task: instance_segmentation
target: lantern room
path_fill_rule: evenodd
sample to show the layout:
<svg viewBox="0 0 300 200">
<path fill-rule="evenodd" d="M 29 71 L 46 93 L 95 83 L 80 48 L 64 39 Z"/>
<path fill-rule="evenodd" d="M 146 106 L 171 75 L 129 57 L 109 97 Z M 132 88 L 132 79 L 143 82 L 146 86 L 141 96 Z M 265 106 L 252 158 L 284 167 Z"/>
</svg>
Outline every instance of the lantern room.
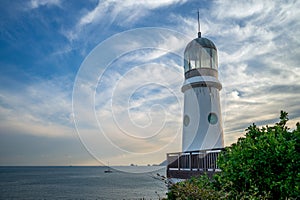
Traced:
<svg viewBox="0 0 300 200">
<path fill-rule="evenodd" d="M 202 38 L 200 34 L 199 34 L 198 38 L 195 39 L 190 42 L 186 47 L 184 53 L 184 69 L 186 76 L 188 72 L 193 71 L 199 71 L 199 69 L 207 69 L 218 70 L 218 62 L 217 49 L 213 42 L 206 38 Z M 188 78 L 190 77 L 185 77 Z"/>
</svg>

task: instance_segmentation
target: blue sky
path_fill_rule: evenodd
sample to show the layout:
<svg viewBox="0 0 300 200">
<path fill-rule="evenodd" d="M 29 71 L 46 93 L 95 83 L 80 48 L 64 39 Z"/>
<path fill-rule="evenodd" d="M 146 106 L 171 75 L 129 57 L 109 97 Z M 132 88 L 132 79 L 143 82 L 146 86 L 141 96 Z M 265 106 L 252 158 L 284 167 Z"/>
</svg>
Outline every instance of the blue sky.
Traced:
<svg viewBox="0 0 300 200">
<path fill-rule="evenodd" d="M 289 113 L 291 127 L 300 119 L 300 21 L 300 1 L 207 1 L 197 0 L 123 1 L 103 0 L 77 1 L 55 0 L 10 1 L 4 0 L 0 4 L 0 138 L 0 165 L 101 165 L 109 160 L 113 164 L 139 164 L 158 163 L 165 159 L 165 152 L 181 151 L 182 95 L 180 88 L 183 81 L 182 53 L 188 41 L 197 36 L 197 9 L 200 11 L 202 35 L 212 40 L 218 48 L 219 62 L 219 78 L 223 86 L 221 97 L 225 143 L 228 146 L 244 134 L 244 129 L 254 122 L 260 125 L 275 123 L 282 109 Z M 101 66 L 105 59 L 110 65 Z"/>
</svg>

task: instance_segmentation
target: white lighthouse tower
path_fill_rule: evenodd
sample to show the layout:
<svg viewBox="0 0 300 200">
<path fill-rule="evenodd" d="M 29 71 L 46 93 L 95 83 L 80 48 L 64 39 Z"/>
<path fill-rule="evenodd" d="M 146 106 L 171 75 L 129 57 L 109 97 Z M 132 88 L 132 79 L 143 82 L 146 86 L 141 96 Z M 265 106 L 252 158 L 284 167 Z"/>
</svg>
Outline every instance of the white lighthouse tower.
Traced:
<svg viewBox="0 0 300 200">
<path fill-rule="evenodd" d="M 190 42 L 186 47 L 184 54 L 184 69 L 185 81 L 181 89 L 184 94 L 183 132 L 182 141 L 182 151 L 189 151 L 209 149 L 220 148 L 224 148 L 222 121 L 219 91 L 221 90 L 222 86 L 218 79 L 218 63 L 217 48 L 211 40 L 201 37 L 201 31 L 198 32 L 198 37 Z"/>
</svg>

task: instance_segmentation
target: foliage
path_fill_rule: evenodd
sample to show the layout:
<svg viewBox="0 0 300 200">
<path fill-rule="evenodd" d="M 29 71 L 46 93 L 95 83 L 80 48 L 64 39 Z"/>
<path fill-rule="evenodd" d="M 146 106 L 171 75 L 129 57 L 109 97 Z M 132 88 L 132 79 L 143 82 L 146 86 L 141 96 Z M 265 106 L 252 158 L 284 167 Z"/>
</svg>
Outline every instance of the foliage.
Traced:
<svg viewBox="0 0 300 200">
<path fill-rule="evenodd" d="M 216 191 L 214 187 L 214 182 L 210 181 L 208 176 L 207 175 L 203 175 L 196 178 L 194 177 L 186 181 L 177 183 L 177 184 L 172 185 L 168 193 L 167 192 L 168 199 L 174 200 L 177 199 L 186 200 L 199 199 L 212 200 L 225 199 L 224 196 L 226 195 L 222 194 L 222 191 Z"/>
<path fill-rule="evenodd" d="M 268 126 L 260 128 L 253 124 L 246 129 L 246 137 L 239 138 L 237 142 L 226 148 L 224 152 L 219 156 L 218 165 L 222 171 L 214 176 L 211 180 L 201 177 L 202 178 L 193 179 L 174 185 L 168 193 L 168 199 L 254 199 L 295 199 L 300 198 L 300 125 L 298 122 L 295 129 L 291 131 L 286 125 L 288 118 L 288 113 L 281 111 L 280 121 L 273 126 Z"/>
<path fill-rule="evenodd" d="M 244 193 L 247 195 L 264 196 L 268 194 L 271 198 L 284 199 L 288 197 L 292 197 L 296 198 L 299 194 L 300 174 L 300 145 L 300 127 L 298 122 L 297 127 L 294 131 L 290 131 L 286 124 L 288 120 L 288 116 L 286 112 L 281 111 L 280 122 L 270 127 L 268 126 L 260 128 L 254 124 L 246 129 L 247 133 L 245 138 L 240 138 L 237 143 L 227 148 L 224 154 L 219 158 L 218 165 L 222 171 L 216 178 L 221 186 L 222 185 L 227 191 L 231 191 L 233 195 Z"/>
</svg>

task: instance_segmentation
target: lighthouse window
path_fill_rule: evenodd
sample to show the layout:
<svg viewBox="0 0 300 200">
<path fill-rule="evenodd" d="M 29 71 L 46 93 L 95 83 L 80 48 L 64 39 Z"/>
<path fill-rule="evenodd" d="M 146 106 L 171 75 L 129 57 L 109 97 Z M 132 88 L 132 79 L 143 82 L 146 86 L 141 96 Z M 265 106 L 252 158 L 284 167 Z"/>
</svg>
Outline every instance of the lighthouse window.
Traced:
<svg viewBox="0 0 300 200">
<path fill-rule="evenodd" d="M 218 62 L 217 51 L 214 49 L 212 49 L 212 67 L 213 69 L 217 69 L 218 67 Z"/>
<path fill-rule="evenodd" d="M 185 57 L 184 62 L 184 67 L 186 73 L 189 69 L 189 63 L 187 59 Z"/>
<path fill-rule="evenodd" d="M 194 60 L 190 60 L 190 69 L 195 69 L 196 67 L 196 61 Z"/>
<path fill-rule="evenodd" d="M 211 68 L 211 49 L 209 48 L 202 48 L 201 57 L 201 67 L 204 68 Z"/>
<path fill-rule="evenodd" d="M 188 115 L 185 115 L 184 118 L 183 122 L 185 126 L 188 126 L 190 122 L 190 119 Z"/>
<path fill-rule="evenodd" d="M 218 122 L 218 118 L 216 114 L 214 113 L 210 113 L 208 116 L 208 122 L 213 125 L 217 123 Z"/>
<path fill-rule="evenodd" d="M 191 61 L 190 63 L 191 59 L 191 55 L 190 52 L 185 52 L 184 57 L 184 68 L 186 73 L 187 71 L 191 70 Z"/>
</svg>

